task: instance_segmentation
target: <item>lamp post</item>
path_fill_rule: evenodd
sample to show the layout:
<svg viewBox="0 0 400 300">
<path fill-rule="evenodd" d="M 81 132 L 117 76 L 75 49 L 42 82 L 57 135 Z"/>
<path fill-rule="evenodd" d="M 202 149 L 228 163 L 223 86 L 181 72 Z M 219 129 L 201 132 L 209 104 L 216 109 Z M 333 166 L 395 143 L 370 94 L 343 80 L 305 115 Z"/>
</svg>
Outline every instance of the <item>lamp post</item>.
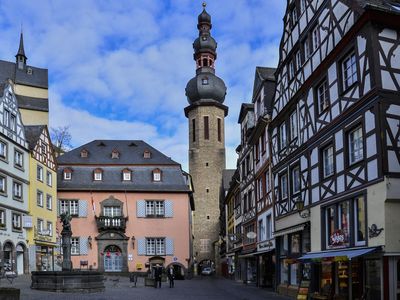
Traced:
<svg viewBox="0 0 400 300">
<path fill-rule="evenodd" d="M 298 211 L 300 217 L 303 218 L 309 218 L 311 213 L 309 208 L 305 209 L 304 208 L 304 201 L 299 197 L 296 201 L 295 203 L 297 211 Z"/>
</svg>

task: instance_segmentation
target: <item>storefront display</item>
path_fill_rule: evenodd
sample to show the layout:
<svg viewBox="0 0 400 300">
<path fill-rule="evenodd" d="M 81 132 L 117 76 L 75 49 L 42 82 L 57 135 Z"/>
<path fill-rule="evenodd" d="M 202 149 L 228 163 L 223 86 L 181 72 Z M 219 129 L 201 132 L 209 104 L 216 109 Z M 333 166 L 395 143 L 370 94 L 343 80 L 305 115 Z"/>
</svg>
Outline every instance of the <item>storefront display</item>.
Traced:
<svg viewBox="0 0 400 300">
<path fill-rule="evenodd" d="M 36 270 L 39 271 L 53 271 L 54 267 L 53 260 L 54 259 L 53 254 L 53 248 L 48 246 L 36 246 Z"/>
</svg>

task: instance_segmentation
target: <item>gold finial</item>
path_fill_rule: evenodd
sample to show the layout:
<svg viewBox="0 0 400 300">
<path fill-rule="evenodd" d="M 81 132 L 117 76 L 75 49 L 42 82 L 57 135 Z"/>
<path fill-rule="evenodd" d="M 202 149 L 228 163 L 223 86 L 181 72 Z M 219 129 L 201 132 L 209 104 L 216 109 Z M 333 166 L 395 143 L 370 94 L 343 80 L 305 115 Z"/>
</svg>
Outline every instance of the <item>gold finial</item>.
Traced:
<svg viewBox="0 0 400 300">
<path fill-rule="evenodd" d="M 202 5 L 203 9 L 205 9 L 207 5 L 206 2 L 203 2 Z"/>
</svg>

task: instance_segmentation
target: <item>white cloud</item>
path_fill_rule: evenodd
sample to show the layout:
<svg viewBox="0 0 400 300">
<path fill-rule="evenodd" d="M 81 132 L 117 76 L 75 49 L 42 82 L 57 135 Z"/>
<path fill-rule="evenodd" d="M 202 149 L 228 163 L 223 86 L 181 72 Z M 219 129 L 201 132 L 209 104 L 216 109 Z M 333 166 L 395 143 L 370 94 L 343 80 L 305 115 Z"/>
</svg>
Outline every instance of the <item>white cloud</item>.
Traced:
<svg viewBox="0 0 400 300">
<path fill-rule="evenodd" d="M 1 59 L 12 60 L 18 47 L 20 24 L 23 20 L 26 53 L 31 64 L 49 69 L 51 92 L 50 96 L 51 126 L 70 125 L 74 145 L 78 145 L 99 138 L 143 139 L 167 154 L 187 168 L 187 120 L 182 112 L 187 103 L 184 90 L 188 80 L 195 75 L 192 44 L 197 35 L 197 16 L 201 9 L 201 1 L 181 0 L 111 1 L 101 0 L 37 1 L 3 0 L 0 6 L 0 31 L 2 36 Z M 216 74 L 223 78 L 228 88 L 225 104 L 229 106 L 229 114 L 226 120 L 227 167 L 234 168 L 236 164 L 236 154 L 234 150 L 239 143 L 240 132 L 237 120 L 241 102 L 250 102 L 256 65 L 275 66 L 278 59 L 278 49 L 281 32 L 284 3 L 280 0 L 216 0 L 208 3 L 207 10 L 212 15 L 213 25 L 212 33 L 218 43 L 218 56 Z"/>
</svg>

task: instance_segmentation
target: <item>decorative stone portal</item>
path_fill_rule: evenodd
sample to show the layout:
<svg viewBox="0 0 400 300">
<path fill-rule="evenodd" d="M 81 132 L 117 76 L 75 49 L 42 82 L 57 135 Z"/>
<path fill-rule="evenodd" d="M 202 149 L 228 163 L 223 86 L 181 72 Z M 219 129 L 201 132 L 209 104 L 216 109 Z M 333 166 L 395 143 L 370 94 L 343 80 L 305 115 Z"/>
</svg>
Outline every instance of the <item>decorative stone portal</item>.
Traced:
<svg viewBox="0 0 400 300">
<path fill-rule="evenodd" d="M 100 233 L 96 238 L 98 245 L 98 270 L 101 272 L 128 272 L 128 257 L 127 253 L 128 243 L 129 238 L 123 233 L 119 231 L 113 231 L 109 230 Z"/>
</svg>

